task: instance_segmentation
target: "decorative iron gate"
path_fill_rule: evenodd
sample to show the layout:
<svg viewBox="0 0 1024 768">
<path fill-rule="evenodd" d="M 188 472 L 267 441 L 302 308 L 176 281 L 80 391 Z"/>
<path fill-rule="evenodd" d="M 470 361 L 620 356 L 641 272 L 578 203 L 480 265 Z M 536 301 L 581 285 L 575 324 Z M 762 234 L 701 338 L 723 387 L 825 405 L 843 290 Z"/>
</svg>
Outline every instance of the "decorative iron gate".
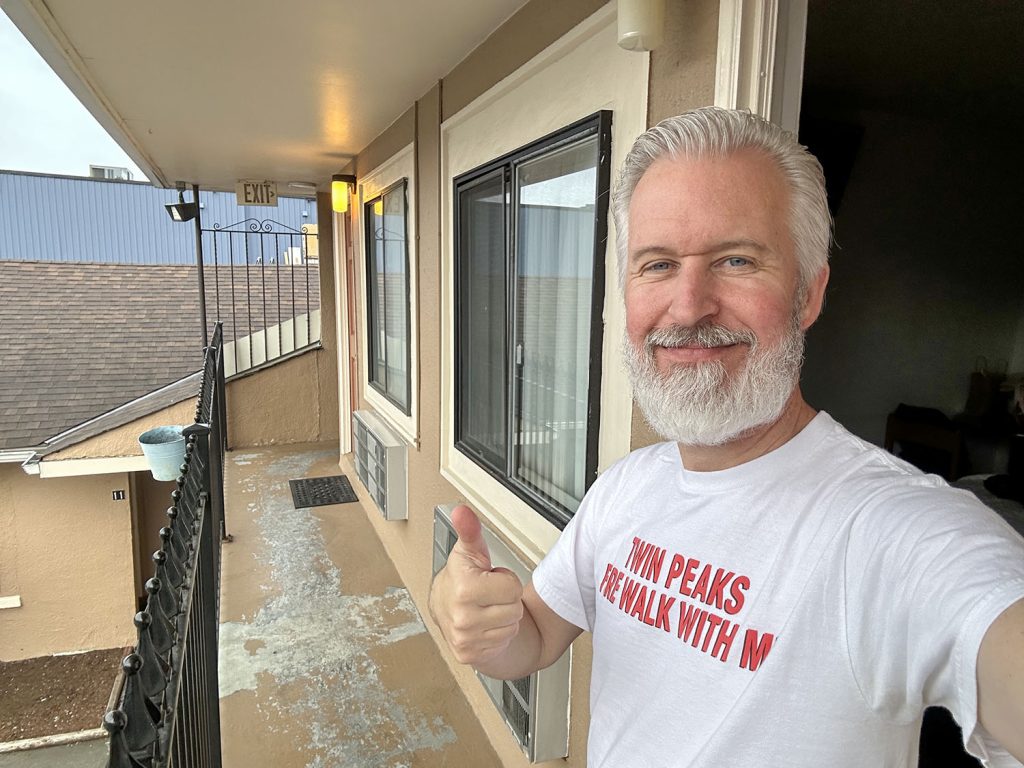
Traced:
<svg viewBox="0 0 1024 768">
<path fill-rule="evenodd" d="M 201 229 L 203 261 L 209 314 L 224 325 L 226 375 L 230 376 L 320 342 L 319 235 L 315 224 L 294 229 L 274 220 L 249 218 L 233 224 Z"/>
</svg>

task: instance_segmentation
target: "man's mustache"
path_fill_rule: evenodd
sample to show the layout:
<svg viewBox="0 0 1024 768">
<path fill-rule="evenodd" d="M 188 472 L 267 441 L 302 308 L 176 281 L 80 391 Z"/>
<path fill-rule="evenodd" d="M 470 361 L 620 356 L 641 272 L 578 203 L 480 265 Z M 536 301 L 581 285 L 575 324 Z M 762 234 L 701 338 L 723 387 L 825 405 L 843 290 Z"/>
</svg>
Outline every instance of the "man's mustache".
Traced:
<svg viewBox="0 0 1024 768">
<path fill-rule="evenodd" d="M 718 324 L 702 324 L 695 326 L 673 325 L 653 330 L 645 337 L 645 346 L 649 351 L 656 347 L 697 347 L 710 348 L 744 343 L 752 348 L 757 345 L 757 337 L 749 330 L 740 331 L 732 330 Z"/>
</svg>

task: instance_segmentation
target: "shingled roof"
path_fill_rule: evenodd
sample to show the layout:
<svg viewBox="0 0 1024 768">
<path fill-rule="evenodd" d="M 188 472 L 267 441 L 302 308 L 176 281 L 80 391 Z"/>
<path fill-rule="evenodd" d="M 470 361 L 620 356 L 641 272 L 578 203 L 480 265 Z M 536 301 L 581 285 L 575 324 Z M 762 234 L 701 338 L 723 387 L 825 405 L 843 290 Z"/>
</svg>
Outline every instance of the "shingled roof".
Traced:
<svg viewBox="0 0 1024 768">
<path fill-rule="evenodd" d="M 202 366 L 202 346 L 195 266 L 0 261 L 0 450 L 36 447 L 54 436 L 192 374 Z M 235 315 L 241 336 L 249 332 L 246 302 L 254 304 L 253 331 L 263 326 L 262 295 L 237 289 L 245 284 L 246 266 L 237 266 L 236 275 Z M 224 286 L 229 283 L 228 266 L 207 271 L 208 321 L 211 331 L 216 314 L 213 283 L 221 286 L 221 314 L 226 316 L 225 339 L 234 338 L 230 305 L 225 305 Z M 268 294 L 266 323 L 277 322 L 277 293 Z M 318 272 L 310 269 L 313 292 L 309 304 L 319 306 Z M 248 267 L 251 285 L 262 267 Z M 305 312 L 305 284 L 296 311 Z M 291 308 L 282 305 L 281 315 L 291 316 Z M 264 281 L 269 291 L 275 291 L 274 281 Z"/>
</svg>

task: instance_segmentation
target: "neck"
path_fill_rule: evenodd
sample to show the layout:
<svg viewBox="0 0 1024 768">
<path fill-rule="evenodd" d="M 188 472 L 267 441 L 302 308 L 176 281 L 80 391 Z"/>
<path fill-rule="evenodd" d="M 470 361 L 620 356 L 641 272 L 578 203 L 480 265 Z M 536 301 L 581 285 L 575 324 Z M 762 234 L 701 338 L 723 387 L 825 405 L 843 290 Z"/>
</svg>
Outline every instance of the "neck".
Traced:
<svg viewBox="0 0 1024 768">
<path fill-rule="evenodd" d="M 805 402 L 798 386 L 790 396 L 779 418 L 773 422 L 753 429 L 724 444 L 715 446 L 678 445 L 684 468 L 691 471 L 712 471 L 728 469 L 753 460 L 770 452 L 783 445 L 799 433 L 816 416 L 816 411 Z"/>
</svg>

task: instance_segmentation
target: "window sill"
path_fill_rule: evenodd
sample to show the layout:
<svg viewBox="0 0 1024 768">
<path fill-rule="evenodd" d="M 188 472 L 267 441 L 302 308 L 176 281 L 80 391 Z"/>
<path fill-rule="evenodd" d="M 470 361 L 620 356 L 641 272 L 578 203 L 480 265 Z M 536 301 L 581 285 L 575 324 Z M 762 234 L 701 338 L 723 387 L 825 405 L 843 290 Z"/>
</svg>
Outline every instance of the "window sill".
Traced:
<svg viewBox="0 0 1024 768">
<path fill-rule="evenodd" d="M 414 415 L 406 415 L 373 388 L 364 381 L 364 398 L 366 402 L 390 429 L 399 437 L 410 445 L 418 449 L 419 445 L 419 438 Z"/>
<path fill-rule="evenodd" d="M 441 475 L 464 495 L 465 500 L 487 521 L 488 525 L 518 552 L 524 561 L 532 565 L 538 564 L 562 533 L 535 509 L 517 496 L 469 458 L 450 445 L 442 460 Z"/>
</svg>

